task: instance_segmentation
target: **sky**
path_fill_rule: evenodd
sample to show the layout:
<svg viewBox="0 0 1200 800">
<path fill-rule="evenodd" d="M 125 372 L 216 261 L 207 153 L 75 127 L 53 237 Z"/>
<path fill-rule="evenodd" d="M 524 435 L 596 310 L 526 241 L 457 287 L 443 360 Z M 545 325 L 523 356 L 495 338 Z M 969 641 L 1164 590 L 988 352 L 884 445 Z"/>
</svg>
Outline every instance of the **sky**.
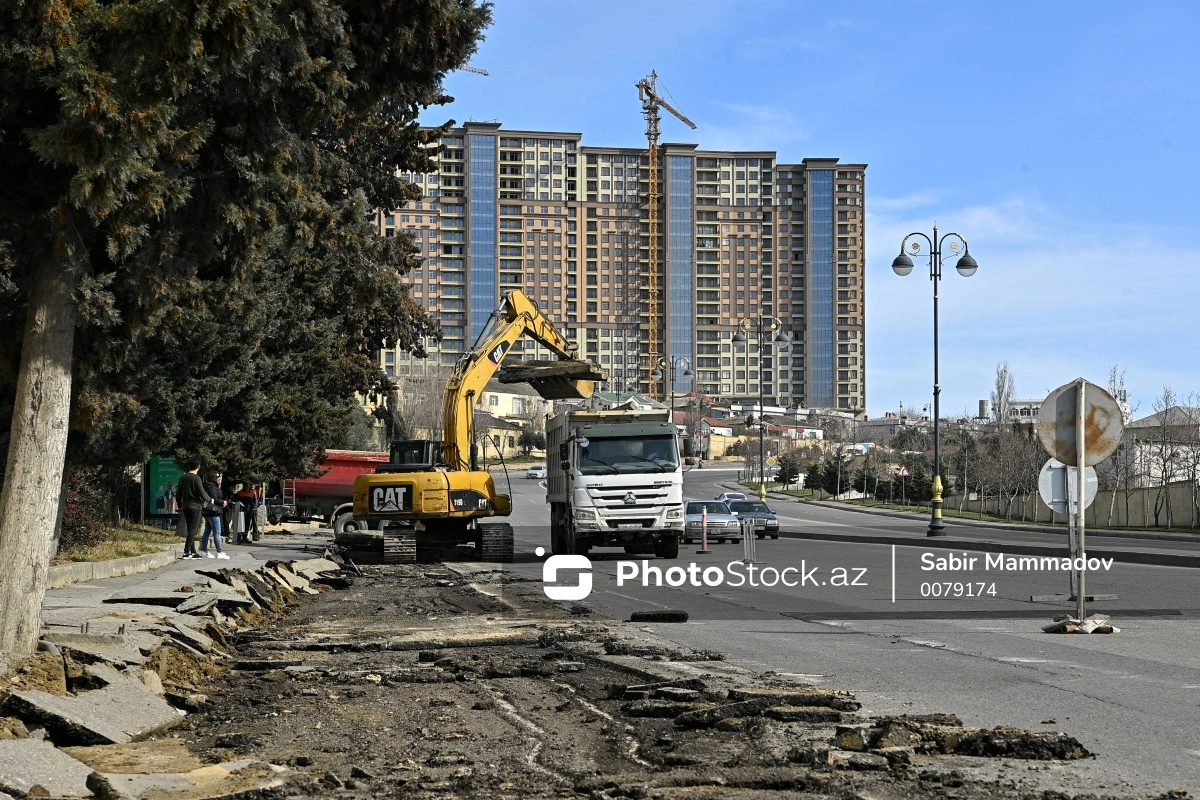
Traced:
<svg viewBox="0 0 1200 800">
<path fill-rule="evenodd" d="M 940 285 L 940 370 L 943 417 L 972 413 L 993 388 L 997 363 L 1009 362 L 1019 398 L 1038 398 L 1080 376 L 1104 386 L 1113 365 L 1123 371 L 1136 417 L 1145 416 L 1167 385 L 1182 399 L 1200 391 L 1200 356 L 1195 346 L 1200 255 L 1200 165 L 1195 152 L 1200 111 L 1200 4 L 1192 2 L 976 2 L 941 0 L 886 0 L 854 2 L 663 0 L 498 0 L 493 22 L 471 63 L 490 74 L 452 73 L 445 83 L 455 102 L 426 111 L 423 122 L 500 121 L 505 128 L 583 132 L 585 145 L 646 146 L 636 82 L 656 69 L 667 98 L 699 126 L 693 132 L 664 112 L 661 142 L 695 142 L 703 149 L 772 149 L 786 163 L 817 156 L 866 163 L 866 244 L 867 408 L 870 416 L 930 403 L 933 379 L 933 288 L 925 262 L 901 279 L 889 267 L 908 232 L 959 232 L 980 266 L 969 280 L 948 268 Z"/>
</svg>

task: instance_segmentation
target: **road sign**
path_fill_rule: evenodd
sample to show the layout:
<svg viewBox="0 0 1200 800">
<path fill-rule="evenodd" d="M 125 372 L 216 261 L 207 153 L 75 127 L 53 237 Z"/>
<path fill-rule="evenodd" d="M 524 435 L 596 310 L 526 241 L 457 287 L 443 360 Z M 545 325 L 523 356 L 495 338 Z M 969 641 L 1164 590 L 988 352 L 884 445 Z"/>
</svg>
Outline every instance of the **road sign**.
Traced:
<svg viewBox="0 0 1200 800">
<path fill-rule="evenodd" d="M 897 473 L 897 477 L 910 477 L 910 473 L 906 466 L 901 466 Z"/>
<path fill-rule="evenodd" d="M 1043 447 L 1051 457 L 1069 466 L 1078 466 L 1077 429 L 1078 381 L 1073 381 L 1052 391 L 1042 403 L 1036 426 L 1037 435 Z M 1094 466 L 1109 457 L 1119 445 L 1123 429 L 1122 413 L 1115 399 L 1105 389 L 1084 380 L 1084 438 L 1086 466 Z"/>
<path fill-rule="evenodd" d="M 766 464 L 771 467 L 773 467 L 777 464 L 775 457 L 768 457 L 766 460 Z"/>
<path fill-rule="evenodd" d="M 1077 468 L 1068 466 L 1053 458 L 1048 460 L 1041 470 L 1038 483 L 1039 493 L 1042 499 L 1053 512 L 1066 515 L 1076 504 L 1078 493 Z M 1096 496 L 1098 485 L 1095 467 L 1087 467 L 1085 475 L 1085 487 L 1084 508 L 1090 507 Z"/>
</svg>

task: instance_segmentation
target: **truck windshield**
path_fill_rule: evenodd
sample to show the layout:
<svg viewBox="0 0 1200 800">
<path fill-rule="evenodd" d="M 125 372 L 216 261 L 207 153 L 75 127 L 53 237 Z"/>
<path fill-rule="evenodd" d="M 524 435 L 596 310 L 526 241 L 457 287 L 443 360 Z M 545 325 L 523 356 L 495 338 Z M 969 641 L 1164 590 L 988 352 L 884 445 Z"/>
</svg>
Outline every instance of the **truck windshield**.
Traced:
<svg viewBox="0 0 1200 800">
<path fill-rule="evenodd" d="M 591 437 L 587 448 L 580 448 L 580 470 L 582 474 L 589 475 L 620 473 L 673 472 L 679 468 L 678 453 L 672 436 L 631 439 L 611 439 Z"/>
</svg>

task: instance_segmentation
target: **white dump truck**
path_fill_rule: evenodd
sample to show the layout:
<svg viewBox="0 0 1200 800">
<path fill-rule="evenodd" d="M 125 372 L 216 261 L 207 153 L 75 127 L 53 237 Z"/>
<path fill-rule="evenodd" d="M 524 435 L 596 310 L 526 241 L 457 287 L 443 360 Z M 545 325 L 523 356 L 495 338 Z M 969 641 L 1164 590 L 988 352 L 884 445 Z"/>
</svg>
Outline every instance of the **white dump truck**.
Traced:
<svg viewBox="0 0 1200 800">
<path fill-rule="evenodd" d="M 682 469 L 677 435 L 667 410 L 573 410 L 554 416 L 547 424 L 547 500 L 551 510 L 551 548 L 554 554 L 586 554 L 593 547 L 623 547 L 628 554 L 651 553 L 664 558 L 676 558 L 684 528 Z"/>
</svg>

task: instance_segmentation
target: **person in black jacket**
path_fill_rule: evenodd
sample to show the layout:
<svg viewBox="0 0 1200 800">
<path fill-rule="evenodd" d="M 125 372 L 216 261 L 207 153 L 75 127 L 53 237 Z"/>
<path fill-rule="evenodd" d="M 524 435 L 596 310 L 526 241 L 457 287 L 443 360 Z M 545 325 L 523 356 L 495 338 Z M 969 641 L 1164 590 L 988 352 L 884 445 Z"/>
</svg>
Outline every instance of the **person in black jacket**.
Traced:
<svg viewBox="0 0 1200 800">
<path fill-rule="evenodd" d="M 221 486 L 222 476 L 221 472 L 214 470 L 209 473 L 209 479 L 204 485 L 205 491 L 212 497 L 212 502 L 205 505 L 203 511 L 205 526 L 200 548 L 203 557 L 212 558 L 228 559 L 230 557 L 223 551 L 222 540 L 222 514 L 228 503 L 224 498 Z M 208 550 L 208 545 L 210 533 L 215 546 L 216 556 Z"/>
<path fill-rule="evenodd" d="M 184 474 L 179 481 L 176 496 L 178 501 L 182 532 L 186 534 L 184 552 L 180 558 L 193 559 L 201 557 L 195 550 L 195 538 L 200 528 L 203 504 L 212 502 L 212 497 L 207 492 L 198 474 L 200 463 L 198 459 L 193 458 L 183 463 Z"/>
</svg>

